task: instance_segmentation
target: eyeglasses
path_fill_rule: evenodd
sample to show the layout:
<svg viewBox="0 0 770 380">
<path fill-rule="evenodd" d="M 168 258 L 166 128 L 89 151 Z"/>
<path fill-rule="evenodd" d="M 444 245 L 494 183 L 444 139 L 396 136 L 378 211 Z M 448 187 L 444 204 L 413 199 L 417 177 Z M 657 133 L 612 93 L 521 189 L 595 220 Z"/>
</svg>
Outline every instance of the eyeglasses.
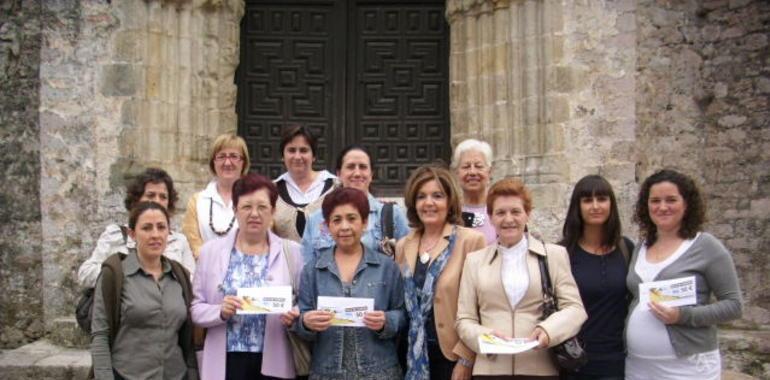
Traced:
<svg viewBox="0 0 770 380">
<path fill-rule="evenodd" d="M 224 162 L 229 159 L 230 161 L 234 163 L 238 163 L 242 161 L 243 159 L 242 155 L 236 154 L 220 154 L 215 156 L 214 160 L 217 162 Z"/>
<path fill-rule="evenodd" d="M 258 205 L 254 206 L 250 204 L 245 204 L 241 206 L 236 210 L 245 214 L 250 214 L 255 211 L 261 216 L 267 215 L 272 211 L 272 207 L 265 205 Z"/>
</svg>

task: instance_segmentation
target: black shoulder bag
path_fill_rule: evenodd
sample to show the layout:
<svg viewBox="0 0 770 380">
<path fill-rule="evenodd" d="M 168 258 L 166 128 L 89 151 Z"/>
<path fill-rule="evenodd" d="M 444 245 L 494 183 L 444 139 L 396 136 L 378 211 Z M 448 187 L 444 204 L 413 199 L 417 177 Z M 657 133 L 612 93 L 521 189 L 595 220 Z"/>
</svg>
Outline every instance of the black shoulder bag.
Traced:
<svg viewBox="0 0 770 380">
<path fill-rule="evenodd" d="M 76 320 L 80 328 L 89 335 L 91 331 L 92 312 L 94 299 L 94 287 L 88 287 L 83 290 L 76 306 L 75 312 Z M 127 227 L 121 225 L 120 228 L 122 234 L 124 246 L 127 244 Z"/>
<path fill-rule="evenodd" d="M 549 349 L 556 364 L 559 369 L 573 372 L 579 370 L 588 360 L 581 341 L 576 336 L 568 339 L 560 344 Z M 541 276 L 541 281 L 543 297 L 543 312 L 540 321 L 544 320 L 554 313 L 558 311 L 558 303 L 554 288 L 553 288 L 547 262 L 547 253 L 545 241 L 543 244 L 545 255 L 537 255 Z"/>
</svg>

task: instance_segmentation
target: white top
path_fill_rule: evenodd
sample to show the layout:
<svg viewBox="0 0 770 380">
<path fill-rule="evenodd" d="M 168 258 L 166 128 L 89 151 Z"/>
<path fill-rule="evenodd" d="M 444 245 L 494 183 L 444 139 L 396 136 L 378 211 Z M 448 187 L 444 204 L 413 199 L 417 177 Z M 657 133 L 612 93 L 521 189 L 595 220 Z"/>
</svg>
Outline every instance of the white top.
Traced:
<svg viewBox="0 0 770 380">
<path fill-rule="evenodd" d="M 307 204 L 312 202 L 319 198 L 322 194 L 324 183 L 328 178 L 337 178 L 334 175 L 326 170 L 323 170 L 318 172 L 315 180 L 305 192 L 301 190 L 288 172 L 285 173 L 278 177 L 275 181 L 285 180 L 287 185 L 287 190 L 292 201 L 296 204 Z"/>
<path fill-rule="evenodd" d="M 665 324 L 657 318 L 645 305 L 637 304 L 630 314 L 626 331 L 628 354 L 626 371 L 627 379 L 643 378 L 692 379 L 694 374 L 698 373 L 698 380 L 718 378 L 721 370 L 718 350 L 713 351 L 682 358 L 678 358 L 671 343 Z M 654 281 L 658 274 L 664 269 L 679 258 L 691 247 L 698 235 L 693 239 L 683 241 L 673 254 L 659 263 L 650 263 L 647 258 L 647 246 L 642 242 L 634 269 L 644 282 Z"/>
<path fill-rule="evenodd" d="M 528 252 L 528 243 L 525 235 L 520 242 L 509 248 L 498 245 L 498 251 L 501 255 L 502 259 L 501 272 L 501 277 L 505 291 L 512 309 L 514 309 L 524 296 L 529 286 L 529 275 L 526 260 L 526 256 Z"/>
<path fill-rule="evenodd" d="M 102 263 L 110 256 L 116 253 L 129 254 L 128 249 L 135 249 L 135 242 L 129 235 L 124 239 L 120 226 L 116 224 L 110 224 L 105 229 L 98 239 L 90 258 L 81 265 L 78 271 L 78 280 L 81 286 L 86 287 L 94 287 L 101 270 Z M 195 261 L 186 237 L 182 234 L 172 230 L 167 239 L 167 245 L 163 255 L 168 258 L 179 262 L 190 272 L 191 278 L 195 271 Z"/>
<path fill-rule="evenodd" d="M 197 199 L 196 210 L 200 235 L 204 243 L 212 239 L 218 238 L 222 236 L 215 233 L 210 226 L 210 214 L 212 215 L 211 220 L 216 231 L 225 232 L 232 221 L 233 225 L 231 230 L 238 228 L 238 222 L 234 218 L 234 213 L 232 200 L 226 204 L 217 190 L 216 185 L 216 181 L 211 181 L 200 194 Z"/>
</svg>

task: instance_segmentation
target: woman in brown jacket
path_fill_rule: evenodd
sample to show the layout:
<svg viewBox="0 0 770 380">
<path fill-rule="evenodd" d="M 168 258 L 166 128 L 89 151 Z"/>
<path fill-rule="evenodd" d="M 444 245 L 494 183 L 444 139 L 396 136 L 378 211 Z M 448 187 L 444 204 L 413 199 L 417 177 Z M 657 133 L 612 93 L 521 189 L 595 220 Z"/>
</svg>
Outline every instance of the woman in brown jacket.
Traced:
<svg viewBox="0 0 770 380">
<path fill-rule="evenodd" d="M 544 243 L 525 232 L 532 207 L 529 191 L 519 180 L 504 179 L 492 186 L 487 197 L 487 209 L 498 236 L 497 244 L 489 246 L 468 256 L 464 266 L 460 289 L 456 327 L 461 340 L 475 352 L 479 352 L 478 338 L 481 334 L 490 333 L 504 339 L 521 338 L 536 340 L 540 343 L 537 348 L 514 355 L 478 355 L 473 370 L 474 378 L 509 379 L 558 379 L 558 370 L 552 360 L 548 349 L 577 334 L 587 316 L 582 304 L 579 293 L 572 275 L 566 250 L 560 246 Z M 546 257 L 560 310 L 541 322 L 543 300 L 538 255 Z"/>
<path fill-rule="evenodd" d="M 396 245 L 396 256 L 403 273 L 407 314 L 410 318 L 406 376 L 407 380 L 448 379 L 459 380 L 470 379 L 475 354 L 459 340 L 454 324 L 457 310 L 457 300 L 462 269 L 467 253 L 483 248 L 485 244 L 484 236 L 478 232 L 461 226 L 461 208 L 458 188 L 452 175 L 446 168 L 434 166 L 423 166 L 413 172 L 406 186 L 405 200 L 407 215 L 413 230 Z"/>
</svg>

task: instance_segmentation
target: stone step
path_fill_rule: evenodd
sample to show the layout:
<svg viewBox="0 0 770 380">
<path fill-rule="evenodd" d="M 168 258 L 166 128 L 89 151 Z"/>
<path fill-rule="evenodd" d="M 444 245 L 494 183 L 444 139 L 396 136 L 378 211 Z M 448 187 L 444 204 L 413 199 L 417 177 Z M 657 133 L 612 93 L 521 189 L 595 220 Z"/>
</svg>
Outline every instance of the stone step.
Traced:
<svg viewBox="0 0 770 380">
<path fill-rule="evenodd" d="M 724 370 L 731 372 L 727 375 L 723 374 L 723 380 L 766 379 L 770 379 L 770 330 L 765 329 L 755 330 L 750 330 L 728 329 L 720 328 L 719 334 L 720 346 L 722 357 L 722 366 Z"/>
<path fill-rule="evenodd" d="M 91 365 L 90 353 L 86 350 L 61 347 L 53 344 L 47 340 L 39 340 L 16 349 L 0 351 L 0 380 L 19 380 L 24 379 L 47 380 L 77 380 L 86 379 Z"/>
<path fill-rule="evenodd" d="M 46 337 L 53 344 L 64 347 L 73 348 L 88 349 L 90 344 L 90 336 L 80 329 L 74 316 L 67 317 L 63 317 L 55 318 L 49 326 L 49 330 Z"/>
</svg>

